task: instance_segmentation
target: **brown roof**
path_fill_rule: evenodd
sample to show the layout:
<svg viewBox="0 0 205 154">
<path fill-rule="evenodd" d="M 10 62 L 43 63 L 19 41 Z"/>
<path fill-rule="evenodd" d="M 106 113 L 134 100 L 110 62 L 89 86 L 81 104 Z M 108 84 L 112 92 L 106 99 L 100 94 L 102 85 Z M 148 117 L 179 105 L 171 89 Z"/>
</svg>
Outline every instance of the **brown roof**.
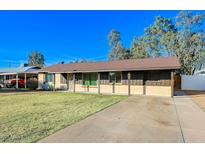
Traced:
<svg viewBox="0 0 205 154">
<path fill-rule="evenodd" d="M 107 71 L 117 71 L 146 70 L 155 70 L 174 69 L 178 69 L 180 68 L 180 64 L 178 58 L 174 57 L 161 57 L 159 58 L 152 58 L 138 59 L 118 60 L 112 61 L 94 62 L 78 63 L 60 64 L 56 64 L 49 67 L 44 68 L 39 71 L 42 72 L 57 72 L 61 73 L 66 72 L 93 72 L 102 71 L 100 72 Z"/>
</svg>

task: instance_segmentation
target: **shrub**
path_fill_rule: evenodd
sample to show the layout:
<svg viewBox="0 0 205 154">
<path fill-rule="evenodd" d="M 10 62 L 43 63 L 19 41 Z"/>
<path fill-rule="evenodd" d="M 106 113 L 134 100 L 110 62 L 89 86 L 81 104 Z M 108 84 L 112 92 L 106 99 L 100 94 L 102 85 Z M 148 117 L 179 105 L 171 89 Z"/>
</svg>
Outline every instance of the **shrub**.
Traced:
<svg viewBox="0 0 205 154">
<path fill-rule="evenodd" d="M 27 80 L 27 88 L 30 88 L 28 89 L 34 90 L 38 88 L 38 80 L 35 78 L 31 78 Z"/>
</svg>

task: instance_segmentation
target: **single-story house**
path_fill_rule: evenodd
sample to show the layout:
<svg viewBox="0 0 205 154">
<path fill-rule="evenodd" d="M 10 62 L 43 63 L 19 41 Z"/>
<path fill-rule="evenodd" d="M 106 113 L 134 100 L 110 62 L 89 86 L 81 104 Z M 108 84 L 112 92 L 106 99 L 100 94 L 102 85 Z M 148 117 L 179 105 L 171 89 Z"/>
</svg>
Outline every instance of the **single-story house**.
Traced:
<svg viewBox="0 0 205 154">
<path fill-rule="evenodd" d="M 174 74 L 176 70 L 180 69 L 180 65 L 179 60 L 175 57 L 162 57 L 160 58 L 131 59 L 125 60 L 119 60 L 99 62 L 72 63 L 66 64 L 57 64 L 41 69 L 38 74 L 39 88 L 46 82 L 53 87 L 54 90 L 66 90 L 74 92 L 82 92 L 99 93 L 97 94 L 105 93 L 118 94 L 135 95 L 150 95 L 169 96 L 169 97 L 173 96 L 174 88 Z"/>
<path fill-rule="evenodd" d="M 25 88 L 27 88 L 27 84 L 26 84 L 27 82 L 26 81 L 31 78 L 35 78 L 38 79 L 38 70 L 40 70 L 40 67 L 34 66 L 21 65 L 20 67 L 14 68 L 0 68 L 0 81 L 4 83 L 5 81 L 15 79 L 17 80 L 22 79 L 25 81 Z M 16 82 L 16 86 L 14 87 L 18 88 L 18 82 Z"/>
</svg>

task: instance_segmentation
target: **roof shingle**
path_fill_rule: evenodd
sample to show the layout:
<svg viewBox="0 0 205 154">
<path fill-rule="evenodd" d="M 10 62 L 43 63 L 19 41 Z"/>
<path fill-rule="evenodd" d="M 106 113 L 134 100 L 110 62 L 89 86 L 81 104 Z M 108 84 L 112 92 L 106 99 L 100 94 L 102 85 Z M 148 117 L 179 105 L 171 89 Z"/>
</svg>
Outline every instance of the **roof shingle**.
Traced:
<svg viewBox="0 0 205 154">
<path fill-rule="evenodd" d="M 55 64 L 49 67 L 44 68 L 39 71 L 42 72 L 57 72 L 61 73 L 66 72 L 95 72 L 100 71 L 98 72 L 111 71 L 122 71 L 141 70 L 155 70 L 174 69 L 178 69 L 180 68 L 180 64 L 178 58 L 176 57 L 161 57 L 159 58 L 150 58 L 138 59 L 118 60 L 112 61 L 92 62 L 79 63 L 59 64 Z"/>
</svg>

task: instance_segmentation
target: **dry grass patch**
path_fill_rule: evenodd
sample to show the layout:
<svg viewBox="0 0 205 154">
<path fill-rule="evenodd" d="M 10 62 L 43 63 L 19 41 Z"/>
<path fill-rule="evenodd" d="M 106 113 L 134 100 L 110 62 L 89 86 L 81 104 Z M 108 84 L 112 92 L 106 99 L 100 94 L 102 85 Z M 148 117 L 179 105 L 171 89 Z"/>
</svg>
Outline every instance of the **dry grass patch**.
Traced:
<svg viewBox="0 0 205 154">
<path fill-rule="evenodd" d="M 0 142 L 35 142 L 61 129 L 85 118 L 90 115 L 91 115 L 124 99 L 128 97 L 126 96 L 102 95 L 86 94 L 58 93 L 60 92 L 39 92 L 37 93 L 29 93 L 5 95 L 0 95 Z"/>
</svg>

